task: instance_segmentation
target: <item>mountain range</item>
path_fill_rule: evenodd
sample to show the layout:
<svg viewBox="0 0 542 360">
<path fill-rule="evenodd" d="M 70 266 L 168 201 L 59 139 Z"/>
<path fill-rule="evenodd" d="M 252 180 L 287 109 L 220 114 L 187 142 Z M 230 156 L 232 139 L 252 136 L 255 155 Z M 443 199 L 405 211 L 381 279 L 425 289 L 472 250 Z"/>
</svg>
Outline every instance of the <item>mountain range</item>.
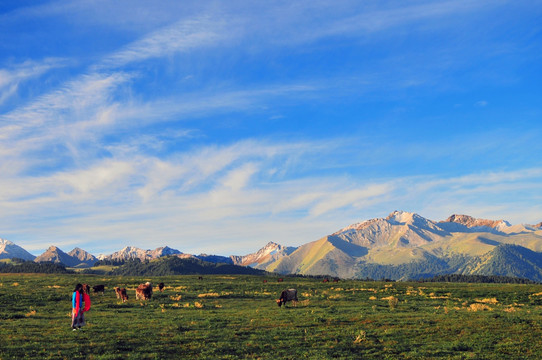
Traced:
<svg viewBox="0 0 542 360">
<path fill-rule="evenodd" d="M 535 225 L 513 225 L 503 220 L 478 219 L 467 215 L 453 215 L 445 220 L 437 222 L 425 218 L 415 213 L 394 210 L 388 217 L 367 220 L 348 226 L 322 238 L 296 247 L 289 247 L 271 242 L 256 252 L 242 256 L 198 255 L 185 254 L 169 247 L 160 247 L 154 250 L 145 250 L 129 246 L 110 255 L 93 256 L 78 247 L 67 253 L 52 245 L 43 255 L 35 257 L 20 247 L 6 240 L 0 239 L 0 259 L 17 257 L 27 260 L 56 262 L 71 267 L 89 267 L 98 260 L 117 260 L 139 259 L 143 261 L 169 256 L 184 258 L 196 258 L 206 261 L 246 266 L 282 274 L 325 275 L 344 278 L 403 279 L 414 279 L 452 273 L 470 275 L 496 275 L 522 277 L 542 282 L 542 223 Z"/>
</svg>

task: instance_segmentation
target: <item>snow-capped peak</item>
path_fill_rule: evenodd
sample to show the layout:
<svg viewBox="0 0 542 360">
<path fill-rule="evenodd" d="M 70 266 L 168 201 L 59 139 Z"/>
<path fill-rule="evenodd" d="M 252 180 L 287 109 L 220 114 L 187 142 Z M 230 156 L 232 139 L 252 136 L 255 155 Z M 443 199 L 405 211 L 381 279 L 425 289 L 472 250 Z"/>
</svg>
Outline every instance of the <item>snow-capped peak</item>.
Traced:
<svg viewBox="0 0 542 360">
<path fill-rule="evenodd" d="M 7 245 L 15 245 L 14 243 L 8 240 L 0 238 L 0 246 Z"/>
</svg>

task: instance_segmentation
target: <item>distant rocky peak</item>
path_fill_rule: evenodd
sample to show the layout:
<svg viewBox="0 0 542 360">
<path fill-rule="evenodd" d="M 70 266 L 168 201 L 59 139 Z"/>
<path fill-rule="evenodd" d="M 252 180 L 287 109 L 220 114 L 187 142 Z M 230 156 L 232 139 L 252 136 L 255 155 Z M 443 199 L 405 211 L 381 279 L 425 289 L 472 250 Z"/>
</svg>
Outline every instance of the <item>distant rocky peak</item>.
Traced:
<svg viewBox="0 0 542 360">
<path fill-rule="evenodd" d="M 230 258 L 234 264 L 239 265 L 248 266 L 252 266 L 273 260 L 283 255 L 288 255 L 293 252 L 297 248 L 293 247 L 287 247 L 276 243 L 271 241 L 257 251 L 257 252 L 242 256 L 238 256 L 232 255 Z"/>
<path fill-rule="evenodd" d="M 96 260 L 96 257 L 88 252 L 80 248 L 77 247 L 75 248 L 69 252 L 67 254 L 83 262 L 88 261 L 92 262 Z"/>
<path fill-rule="evenodd" d="M 423 218 L 417 214 L 403 211 L 397 211 L 397 210 L 391 213 L 390 213 L 386 219 L 386 220 L 395 222 L 400 223 L 411 223 L 415 221 L 416 220 L 423 220 Z"/>
<path fill-rule="evenodd" d="M 278 249 L 282 247 L 282 245 L 280 245 L 274 242 L 271 241 L 268 243 L 262 248 L 258 251 L 263 251 L 275 249 Z"/>
<path fill-rule="evenodd" d="M 454 214 L 444 221 L 446 222 L 452 222 L 461 224 L 470 228 L 474 227 L 483 226 L 494 228 L 500 228 L 510 226 L 509 222 L 502 220 L 495 220 L 479 219 L 472 217 L 468 215 L 462 215 Z"/>
<path fill-rule="evenodd" d="M 376 218 L 352 224 L 332 234 L 333 235 L 337 235 L 341 234 L 354 232 L 359 231 L 376 226 L 393 225 L 399 225 L 406 224 L 413 225 L 426 226 L 430 221 L 417 214 L 403 211 L 396 211 L 391 212 L 386 218 Z"/>
</svg>

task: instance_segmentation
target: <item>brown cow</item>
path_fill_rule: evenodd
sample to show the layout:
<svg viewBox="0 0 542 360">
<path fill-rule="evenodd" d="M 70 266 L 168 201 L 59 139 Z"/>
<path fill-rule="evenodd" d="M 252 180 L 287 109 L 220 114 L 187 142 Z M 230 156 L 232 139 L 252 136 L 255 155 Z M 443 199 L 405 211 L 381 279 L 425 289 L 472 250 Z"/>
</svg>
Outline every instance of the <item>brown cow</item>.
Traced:
<svg viewBox="0 0 542 360">
<path fill-rule="evenodd" d="M 114 288 L 116 295 L 117 299 L 120 299 L 121 297 L 121 292 L 120 294 L 121 289 L 120 287 L 116 287 Z"/>
<path fill-rule="evenodd" d="M 120 298 L 122 299 L 123 303 L 127 301 L 128 299 L 128 297 L 127 292 L 125 288 L 120 288 L 122 289 L 119 289 Z"/>
<path fill-rule="evenodd" d="M 279 278 L 278 277 L 277 282 L 283 282 L 283 278 Z"/>
<path fill-rule="evenodd" d="M 153 292 L 152 285 L 149 281 L 147 283 L 139 285 L 137 289 L 136 290 L 136 300 L 139 299 L 146 300 L 151 299 Z"/>
<path fill-rule="evenodd" d="M 298 300 L 297 295 L 297 290 L 292 288 L 293 289 L 287 289 L 282 291 L 279 299 L 275 300 L 280 308 L 282 304 L 286 305 L 286 302 L 291 301 L 293 302 L 294 306 L 296 306 Z"/>
<path fill-rule="evenodd" d="M 165 286 L 163 282 L 162 282 L 158 284 L 158 288 L 160 292 L 163 292 L 164 286 Z"/>
</svg>

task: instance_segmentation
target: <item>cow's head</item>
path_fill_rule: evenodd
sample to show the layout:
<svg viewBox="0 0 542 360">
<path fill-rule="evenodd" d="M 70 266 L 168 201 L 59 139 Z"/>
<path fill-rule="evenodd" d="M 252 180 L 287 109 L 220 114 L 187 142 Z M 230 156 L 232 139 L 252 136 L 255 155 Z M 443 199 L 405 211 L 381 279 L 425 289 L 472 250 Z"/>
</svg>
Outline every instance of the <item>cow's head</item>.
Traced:
<svg viewBox="0 0 542 360">
<path fill-rule="evenodd" d="M 277 299 L 276 301 L 278 306 L 281 307 L 282 303 L 282 299 Z"/>
</svg>

